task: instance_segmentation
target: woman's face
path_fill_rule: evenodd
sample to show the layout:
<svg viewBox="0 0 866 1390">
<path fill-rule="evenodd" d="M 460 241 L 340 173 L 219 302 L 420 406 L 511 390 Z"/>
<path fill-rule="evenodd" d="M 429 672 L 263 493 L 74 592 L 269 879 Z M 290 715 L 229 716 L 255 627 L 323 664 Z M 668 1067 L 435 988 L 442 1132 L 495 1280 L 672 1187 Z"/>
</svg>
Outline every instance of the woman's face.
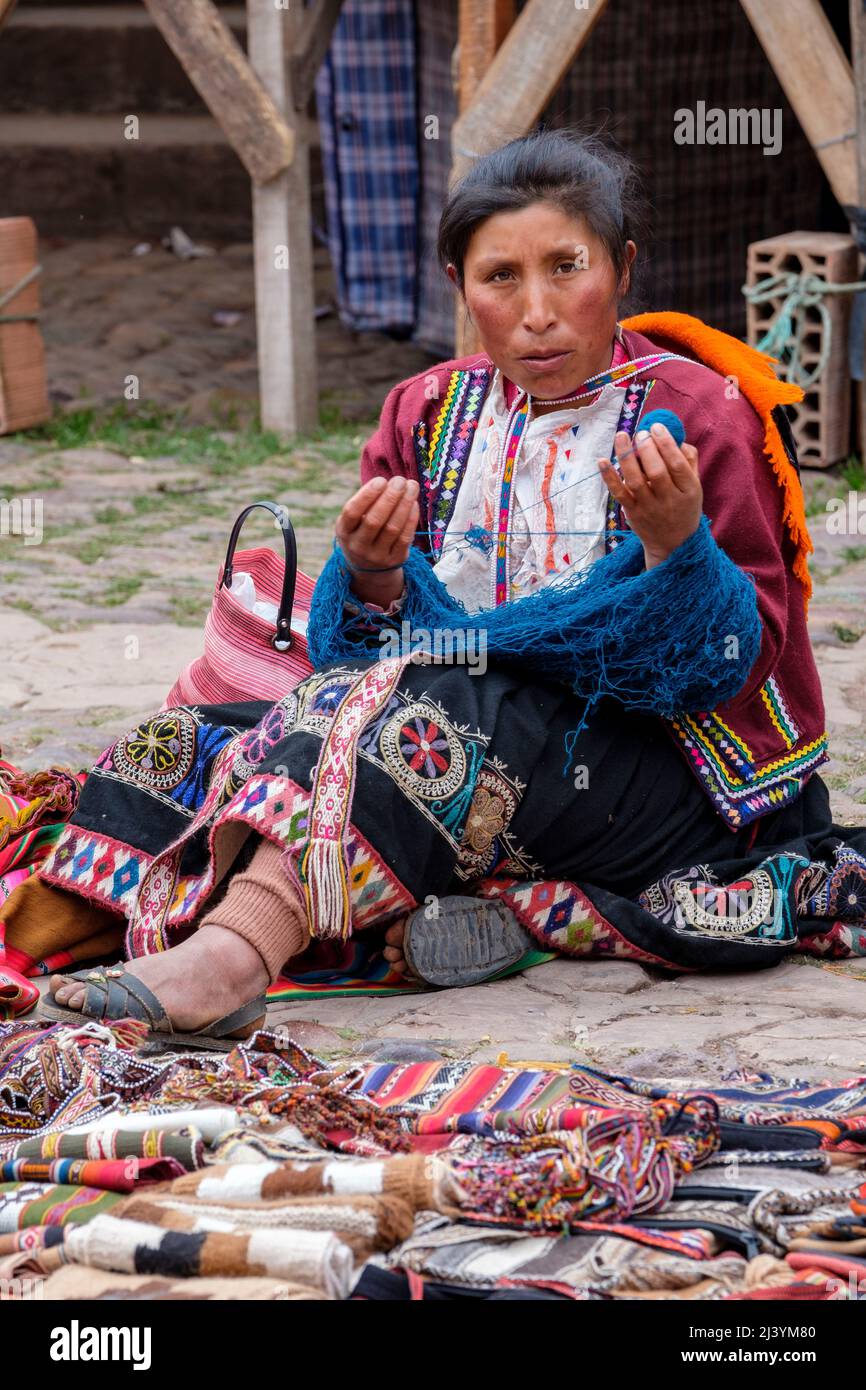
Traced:
<svg viewBox="0 0 866 1390">
<path fill-rule="evenodd" d="M 464 262 L 464 297 L 485 351 L 508 378 L 536 397 L 551 398 L 566 395 L 594 373 L 608 368 L 619 300 L 628 289 L 628 274 L 620 285 L 607 250 L 583 217 L 569 214 L 552 202 L 539 202 L 517 211 L 498 212 L 485 220 L 472 235 Z M 637 250 L 633 242 L 627 242 L 629 268 Z M 448 275 L 456 284 L 456 269 L 449 265 Z"/>
</svg>

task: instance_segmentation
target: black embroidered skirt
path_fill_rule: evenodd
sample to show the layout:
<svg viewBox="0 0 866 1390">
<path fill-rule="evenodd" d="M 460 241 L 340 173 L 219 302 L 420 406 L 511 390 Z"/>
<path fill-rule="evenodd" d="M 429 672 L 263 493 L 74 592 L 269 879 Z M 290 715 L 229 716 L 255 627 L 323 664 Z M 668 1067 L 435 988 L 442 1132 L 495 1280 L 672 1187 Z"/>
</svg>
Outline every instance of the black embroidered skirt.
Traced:
<svg viewBox="0 0 866 1390">
<path fill-rule="evenodd" d="M 571 954 L 627 957 L 680 969 L 769 965 L 794 949 L 835 956 L 866 953 L 866 831 L 833 825 L 826 787 L 814 774 L 797 800 L 738 831 L 732 830 L 713 808 L 659 719 L 625 711 L 611 699 L 600 704 L 577 739 L 570 739 L 584 708 L 563 686 L 525 679 L 517 669 L 495 666 L 478 676 L 464 666 L 394 661 L 342 663 L 318 672 L 279 701 L 175 708 L 158 713 L 107 748 L 86 779 L 77 810 L 41 872 L 48 881 L 112 908 L 127 919 L 130 956 L 166 948 L 187 936 L 218 885 L 243 865 L 258 834 L 285 846 L 285 871 L 306 890 L 314 934 L 332 935 L 343 884 L 348 930 L 391 920 L 431 897 L 463 892 L 506 899 L 543 948 Z M 324 871 L 312 864 L 321 849 Z"/>
</svg>

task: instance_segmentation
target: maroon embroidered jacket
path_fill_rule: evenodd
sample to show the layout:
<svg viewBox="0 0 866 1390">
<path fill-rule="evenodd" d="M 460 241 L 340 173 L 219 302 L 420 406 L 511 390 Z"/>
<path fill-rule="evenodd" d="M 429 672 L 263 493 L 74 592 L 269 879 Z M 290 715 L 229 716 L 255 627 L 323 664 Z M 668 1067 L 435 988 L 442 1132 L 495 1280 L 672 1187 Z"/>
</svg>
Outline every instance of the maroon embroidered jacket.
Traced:
<svg viewBox="0 0 866 1390">
<path fill-rule="evenodd" d="M 662 719 L 720 814 L 736 828 L 796 797 L 809 776 L 828 757 L 822 691 L 807 631 L 803 586 L 792 570 L 793 547 L 783 523 L 783 494 L 764 451 L 764 425 L 755 409 L 731 388 L 725 377 L 696 361 L 667 361 L 638 375 L 623 388 L 624 410 L 621 426 L 632 432 L 644 409 L 668 408 L 683 419 L 687 438 L 698 450 L 705 511 L 717 542 L 738 565 L 754 577 L 763 627 L 761 651 L 746 685 L 735 698 L 714 710 Z M 489 358 L 481 354 L 437 364 L 394 387 L 386 397 L 377 429 L 364 448 L 360 467 L 363 482 L 375 475 L 400 474 L 421 479 L 422 528 L 438 535 L 447 525 L 494 368 Z M 631 359 L 665 349 L 638 333 L 624 329 L 624 341 Z M 610 498 L 607 531 L 623 530 L 628 522 Z M 776 415 L 790 459 L 796 464 L 790 430 Z M 611 533 L 607 549 L 618 542 Z"/>
</svg>

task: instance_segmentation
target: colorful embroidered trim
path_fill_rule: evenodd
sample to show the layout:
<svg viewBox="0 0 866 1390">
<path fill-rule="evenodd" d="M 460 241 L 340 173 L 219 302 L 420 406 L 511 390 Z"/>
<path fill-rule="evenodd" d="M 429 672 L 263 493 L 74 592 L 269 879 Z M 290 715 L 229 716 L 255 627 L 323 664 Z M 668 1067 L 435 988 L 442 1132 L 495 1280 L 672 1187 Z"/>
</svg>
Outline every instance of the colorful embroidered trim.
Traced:
<svg viewBox="0 0 866 1390">
<path fill-rule="evenodd" d="M 571 400 L 594 394 L 610 384 L 617 385 L 655 367 L 668 360 L 692 361 L 678 353 L 667 351 L 660 351 L 634 359 L 629 359 L 586 380 L 577 392 L 573 393 Z"/>
<path fill-rule="evenodd" d="M 341 700 L 323 742 L 311 789 L 308 838 L 299 846 L 290 848 L 287 867 L 303 893 L 310 935 L 322 939 L 349 937 L 352 923 L 349 863 L 347 857 L 346 840 L 355 782 L 358 739 L 372 717 L 385 708 L 411 656 L 383 658 L 359 675 Z"/>
<path fill-rule="evenodd" d="M 638 421 L 644 410 L 647 398 L 655 383 L 654 378 L 644 382 L 634 382 L 625 389 L 625 398 L 617 426 L 616 432 L 625 431 L 633 440 Z M 605 549 L 608 553 L 621 543 L 622 537 L 619 533 L 626 529 L 627 524 L 621 507 L 612 494 L 608 493 L 605 523 Z M 611 462 L 615 457 L 615 444 L 611 453 Z"/>
<path fill-rule="evenodd" d="M 529 403 L 527 398 L 512 417 L 508 430 L 500 491 L 494 588 L 494 605 L 499 606 L 508 601 L 508 536 L 510 525 L 514 468 L 528 418 Z"/>
<path fill-rule="evenodd" d="M 130 931 L 151 950 L 166 949 L 169 943 L 163 931 L 156 934 L 149 919 L 136 916 L 136 889 L 154 860 L 144 852 L 117 844 L 98 834 L 71 825 L 64 853 L 44 877 L 57 886 L 70 888 L 102 906 L 124 911 L 130 919 Z M 307 836 L 310 792 L 287 779 L 266 774 L 251 778 L 215 816 L 210 839 L 212 852 L 216 836 L 230 823 L 243 823 L 274 842 L 289 848 Z M 414 901 L 368 841 L 352 828 L 347 844 L 353 922 L 362 928 L 393 911 L 415 907 Z M 165 927 L 174 927 L 195 918 L 214 887 L 217 872 L 212 858 L 203 874 L 180 876 L 165 915 Z"/>
<path fill-rule="evenodd" d="M 492 375 L 488 368 L 476 367 L 456 370 L 450 374 L 442 405 L 434 419 L 428 440 L 425 422 L 421 421 L 414 428 L 413 435 L 422 483 L 427 500 L 431 552 L 436 559 L 441 553 L 445 535 L 463 478 L 473 439 Z M 638 360 L 630 360 L 584 382 L 585 394 L 593 394 L 607 384 L 619 385 L 667 360 L 690 360 L 672 352 L 659 352 Z M 629 392 L 619 427 L 633 435 L 635 422 L 652 382 L 635 384 Z M 611 524 L 612 508 L 608 508 L 608 531 L 622 528 Z"/>
<path fill-rule="evenodd" d="M 441 552 L 445 531 L 451 516 L 490 379 L 490 372 L 484 368 L 471 368 L 452 372 L 442 405 L 436 416 L 431 432 L 423 478 L 428 504 L 428 524 L 432 553 L 437 557 Z M 424 443 L 423 430 L 416 437 L 416 446 Z"/>
<path fill-rule="evenodd" d="M 667 722 L 684 745 L 685 750 L 707 792 L 719 810 L 733 826 L 739 827 L 791 800 L 799 794 L 807 775 L 829 758 L 826 733 L 799 750 L 768 764 L 755 774 L 753 766 L 740 759 L 746 781 L 730 773 L 726 760 L 736 766 L 739 753 L 727 740 L 721 741 L 712 715 L 694 716 L 684 715 Z M 717 749 L 710 740 L 710 736 L 718 743 Z"/>
<path fill-rule="evenodd" d="M 608 920 L 574 882 L 551 880 L 523 881 L 509 878 L 487 878 L 476 889 L 478 897 L 494 899 L 504 897 L 524 928 L 529 931 L 543 950 L 561 952 L 573 956 L 607 957 L 634 960 L 653 965 L 666 965 L 664 958 L 637 946 Z"/>
<path fill-rule="evenodd" d="M 782 737 L 789 749 L 793 747 L 799 737 L 799 730 L 792 719 L 784 701 L 779 687 L 774 677 L 770 676 L 760 690 L 761 697 L 768 711 L 771 721 Z"/>
</svg>

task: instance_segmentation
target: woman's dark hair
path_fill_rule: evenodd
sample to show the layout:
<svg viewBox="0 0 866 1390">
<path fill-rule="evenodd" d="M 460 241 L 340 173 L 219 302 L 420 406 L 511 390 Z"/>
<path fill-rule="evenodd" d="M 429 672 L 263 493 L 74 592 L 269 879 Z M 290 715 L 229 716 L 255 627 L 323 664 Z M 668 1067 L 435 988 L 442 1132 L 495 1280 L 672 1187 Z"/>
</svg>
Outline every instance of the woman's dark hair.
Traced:
<svg viewBox="0 0 866 1390">
<path fill-rule="evenodd" d="M 520 210 L 540 200 L 554 203 L 571 215 L 581 214 L 606 248 L 619 281 L 626 268 L 626 242 L 640 235 L 647 215 L 635 164 L 621 151 L 598 133 L 586 134 L 575 128 L 537 131 L 511 141 L 478 159 L 452 192 L 441 215 L 437 241 L 437 254 L 443 268 L 450 262 L 455 264 L 460 291 L 464 290 L 464 260 L 472 234 L 489 217 L 499 212 Z"/>
</svg>

